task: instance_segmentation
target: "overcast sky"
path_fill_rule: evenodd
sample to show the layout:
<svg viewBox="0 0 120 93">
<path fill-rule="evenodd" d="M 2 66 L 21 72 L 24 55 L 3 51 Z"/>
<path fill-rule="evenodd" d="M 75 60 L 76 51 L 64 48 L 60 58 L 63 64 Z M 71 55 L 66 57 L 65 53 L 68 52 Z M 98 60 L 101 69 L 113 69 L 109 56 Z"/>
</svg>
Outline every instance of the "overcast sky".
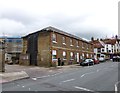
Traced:
<svg viewBox="0 0 120 93">
<path fill-rule="evenodd" d="M 52 26 L 67 32 L 83 38 L 89 39 L 93 36 L 96 38 L 100 38 L 111 37 L 114 35 L 118 34 L 118 1 L 120 0 L 0 0 L 0 37 L 1 35 L 14 36 L 23 36 L 41 29 L 50 26 Z"/>
</svg>

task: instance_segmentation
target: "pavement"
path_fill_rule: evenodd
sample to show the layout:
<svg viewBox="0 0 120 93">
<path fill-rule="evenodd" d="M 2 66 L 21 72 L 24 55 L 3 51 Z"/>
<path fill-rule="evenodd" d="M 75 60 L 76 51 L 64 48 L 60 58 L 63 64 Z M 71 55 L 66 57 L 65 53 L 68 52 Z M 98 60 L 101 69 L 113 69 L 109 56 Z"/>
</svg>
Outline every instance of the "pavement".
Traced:
<svg viewBox="0 0 120 93">
<path fill-rule="evenodd" d="M 0 83 L 5 83 L 17 80 L 31 78 L 37 77 L 41 77 L 49 74 L 52 75 L 50 74 L 55 74 L 61 71 L 62 70 L 63 70 L 76 67 L 76 68 L 81 66 L 77 66 L 80 64 L 69 65 L 65 66 L 52 67 L 48 68 L 35 66 L 28 66 L 14 65 L 7 65 L 6 63 L 5 68 L 5 72 L 1 73 L 0 74 L 1 79 L 0 77 Z"/>
</svg>

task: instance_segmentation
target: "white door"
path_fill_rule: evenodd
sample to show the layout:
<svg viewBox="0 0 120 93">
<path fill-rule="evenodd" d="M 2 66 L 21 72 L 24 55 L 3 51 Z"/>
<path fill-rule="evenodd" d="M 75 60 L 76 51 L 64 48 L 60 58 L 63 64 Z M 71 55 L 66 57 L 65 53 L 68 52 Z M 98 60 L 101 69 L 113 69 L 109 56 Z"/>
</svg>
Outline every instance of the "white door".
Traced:
<svg viewBox="0 0 120 93">
<path fill-rule="evenodd" d="M 77 62 L 79 62 L 79 53 L 77 53 Z"/>
</svg>

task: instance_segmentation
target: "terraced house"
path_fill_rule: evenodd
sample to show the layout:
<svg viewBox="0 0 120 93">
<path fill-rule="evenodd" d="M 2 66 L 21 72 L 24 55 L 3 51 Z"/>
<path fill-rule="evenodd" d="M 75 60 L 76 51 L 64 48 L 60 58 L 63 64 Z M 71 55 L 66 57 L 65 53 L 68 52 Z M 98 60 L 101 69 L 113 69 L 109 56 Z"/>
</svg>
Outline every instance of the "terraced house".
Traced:
<svg viewBox="0 0 120 93">
<path fill-rule="evenodd" d="M 94 56 L 94 54 L 93 49 L 94 49 L 92 44 L 78 37 L 71 34 L 67 33 L 63 31 L 50 26 L 34 33 L 28 34 L 28 35 L 23 37 L 23 51 L 20 58 L 20 64 L 27 65 L 45 66 L 57 66 L 62 64 L 60 63 L 65 63 L 61 65 L 64 65 L 73 64 L 81 62 L 82 59 L 87 58 L 93 58 Z"/>
</svg>

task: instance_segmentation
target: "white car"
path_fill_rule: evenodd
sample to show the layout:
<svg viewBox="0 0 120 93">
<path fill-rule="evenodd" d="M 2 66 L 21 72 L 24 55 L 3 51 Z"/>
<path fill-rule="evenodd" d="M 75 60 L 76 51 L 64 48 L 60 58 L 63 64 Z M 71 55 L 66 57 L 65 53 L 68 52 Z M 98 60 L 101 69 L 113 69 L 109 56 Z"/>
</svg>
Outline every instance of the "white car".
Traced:
<svg viewBox="0 0 120 93">
<path fill-rule="evenodd" d="M 106 60 L 102 57 L 100 57 L 99 60 L 101 62 L 105 61 Z"/>
</svg>

